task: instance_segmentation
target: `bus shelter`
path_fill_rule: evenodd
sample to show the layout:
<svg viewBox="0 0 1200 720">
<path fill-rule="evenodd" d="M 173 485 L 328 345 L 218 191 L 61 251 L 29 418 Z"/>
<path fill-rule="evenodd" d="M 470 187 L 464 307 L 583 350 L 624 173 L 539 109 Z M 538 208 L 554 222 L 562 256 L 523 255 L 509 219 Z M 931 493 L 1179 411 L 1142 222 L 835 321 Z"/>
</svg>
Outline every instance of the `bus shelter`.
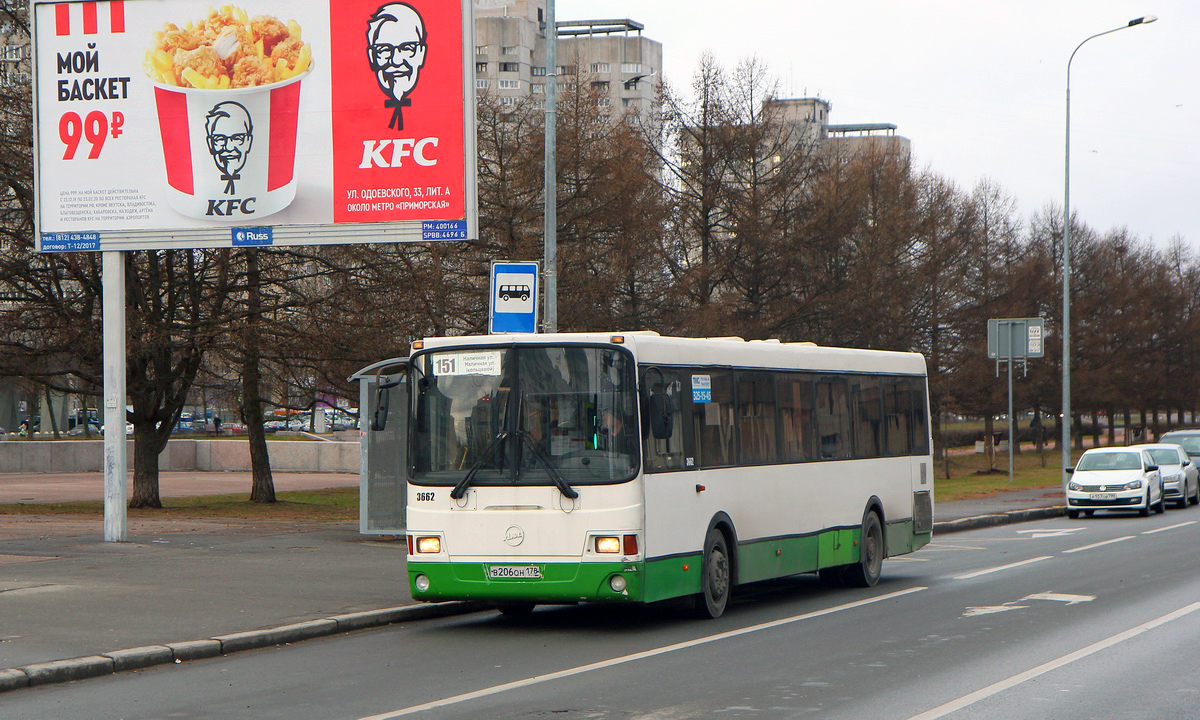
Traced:
<svg viewBox="0 0 1200 720">
<path fill-rule="evenodd" d="M 408 404 L 409 392 L 407 376 L 408 358 L 394 358 L 374 363 L 357 372 L 348 379 L 359 382 L 360 407 L 360 507 L 359 526 L 361 534 L 403 534 L 405 530 Z"/>
</svg>

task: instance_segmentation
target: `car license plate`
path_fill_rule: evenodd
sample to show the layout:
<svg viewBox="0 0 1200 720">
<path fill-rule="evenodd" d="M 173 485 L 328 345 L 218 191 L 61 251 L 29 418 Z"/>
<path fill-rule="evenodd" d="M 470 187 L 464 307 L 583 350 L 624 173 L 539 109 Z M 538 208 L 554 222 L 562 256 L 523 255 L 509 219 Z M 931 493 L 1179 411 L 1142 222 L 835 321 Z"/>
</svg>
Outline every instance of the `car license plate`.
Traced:
<svg viewBox="0 0 1200 720">
<path fill-rule="evenodd" d="M 540 566 L 522 566 L 500 565 L 489 566 L 488 575 L 490 579 L 542 579 L 542 572 Z"/>
<path fill-rule="evenodd" d="M 1116 493 L 1091 493 L 1088 498 L 1092 500 L 1103 501 L 1110 501 L 1116 499 Z"/>
</svg>

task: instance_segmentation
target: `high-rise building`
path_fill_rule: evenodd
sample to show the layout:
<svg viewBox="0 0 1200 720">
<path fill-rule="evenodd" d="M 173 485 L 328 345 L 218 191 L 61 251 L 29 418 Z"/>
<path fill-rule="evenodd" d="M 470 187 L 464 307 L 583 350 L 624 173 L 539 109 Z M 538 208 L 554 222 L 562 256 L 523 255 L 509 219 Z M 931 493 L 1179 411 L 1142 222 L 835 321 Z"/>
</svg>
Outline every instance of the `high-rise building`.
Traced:
<svg viewBox="0 0 1200 720">
<path fill-rule="evenodd" d="M 562 87 L 575 83 L 587 83 L 589 88 L 602 93 L 600 103 L 616 110 L 650 112 L 656 109 L 657 85 L 661 80 L 662 44 L 642 35 L 644 25 L 629 19 L 604 19 L 600 20 L 561 20 L 557 22 L 557 47 L 558 85 Z M 516 104 L 524 98 L 544 96 L 548 71 L 546 64 L 546 0 L 475 0 L 475 66 L 477 91 L 496 96 L 501 104 Z"/>
<path fill-rule="evenodd" d="M 895 154 L 905 156 L 911 152 L 911 144 L 908 138 L 896 134 L 897 126 L 889 123 L 830 124 L 829 120 L 832 108 L 829 101 L 819 98 L 772 99 L 766 103 L 779 113 L 779 119 L 799 131 L 799 138 L 823 148 L 832 156 L 847 159 L 864 152 Z"/>
<path fill-rule="evenodd" d="M 28 87 L 31 80 L 31 69 L 30 36 L 24 29 L 17 26 L 11 17 L 3 17 L 0 21 L 0 82 L 7 86 Z M 13 14 L 18 18 L 24 19 L 25 11 L 21 9 Z"/>
</svg>

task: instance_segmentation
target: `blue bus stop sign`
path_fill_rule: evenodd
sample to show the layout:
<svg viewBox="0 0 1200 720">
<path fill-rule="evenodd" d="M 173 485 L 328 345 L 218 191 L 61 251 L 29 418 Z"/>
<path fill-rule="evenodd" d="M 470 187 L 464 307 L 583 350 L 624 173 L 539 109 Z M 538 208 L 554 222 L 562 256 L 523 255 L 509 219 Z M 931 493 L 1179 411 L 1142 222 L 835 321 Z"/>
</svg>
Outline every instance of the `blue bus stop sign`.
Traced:
<svg viewBox="0 0 1200 720">
<path fill-rule="evenodd" d="M 493 262 L 491 268 L 489 330 L 490 334 L 537 333 L 537 316 L 539 281 L 539 265 L 535 262 Z"/>
</svg>

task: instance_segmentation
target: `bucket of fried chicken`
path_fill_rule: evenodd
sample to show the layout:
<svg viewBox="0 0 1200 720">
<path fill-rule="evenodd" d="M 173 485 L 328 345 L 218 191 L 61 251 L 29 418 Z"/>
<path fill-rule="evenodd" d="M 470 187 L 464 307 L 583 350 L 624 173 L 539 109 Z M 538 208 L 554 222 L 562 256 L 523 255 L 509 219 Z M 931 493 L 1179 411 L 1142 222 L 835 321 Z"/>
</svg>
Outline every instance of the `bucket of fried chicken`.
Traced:
<svg viewBox="0 0 1200 720">
<path fill-rule="evenodd" d="M 185 217 L 247 224 L 288 207 L 296 193 L 295 164 L 301 82 L 312 68 L 311 46 L 302 40 L 299 24 L 264 15 L 251 16 L 241 8 L 226 6 L 185 25 L 165 24 L 146 55 L 146 71 L 153 83 L 171 207 Z"/>
</svg>

